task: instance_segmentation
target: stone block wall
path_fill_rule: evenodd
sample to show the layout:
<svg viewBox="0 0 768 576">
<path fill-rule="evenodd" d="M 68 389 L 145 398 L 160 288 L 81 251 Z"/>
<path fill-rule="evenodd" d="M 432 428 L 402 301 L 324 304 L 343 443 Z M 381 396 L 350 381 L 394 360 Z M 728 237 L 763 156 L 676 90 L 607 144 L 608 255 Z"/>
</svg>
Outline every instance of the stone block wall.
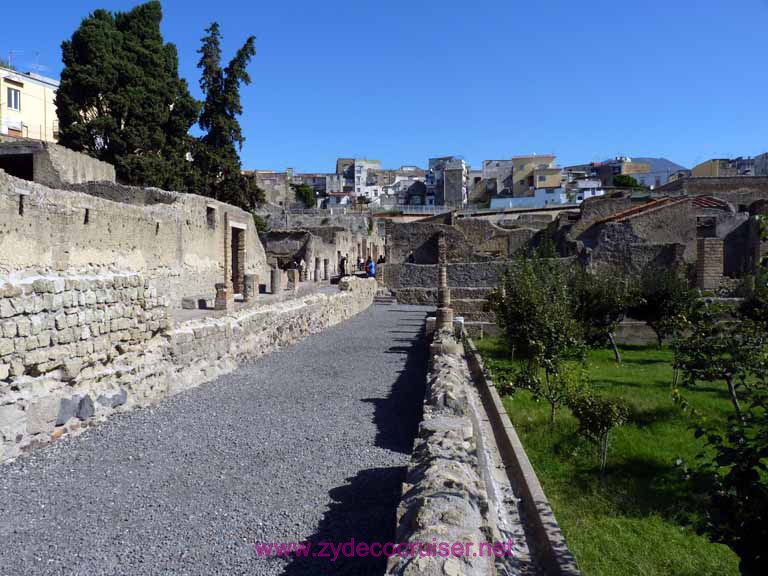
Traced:
<svg viewBox="0 0 768 576">
<path fill-rule="evenodd" d="M 447 265 L 448 283 L 451 290 L 452 307 L 456 316 L 462 316 L 469 322 L 495 323 L 495 317 L 492 312 L 485 310 L 485 300 L 489 292 L 498 286 L 501 276 L 510 265 L 510 261 L 492 261 L 488 262 L 471 262 L 451 263 Z M 381 266 L 383 284 L 392 291 L 399 304 L 437 305 L 438 265 L 400 264 L 387 264 Z"/>
<path fill-rule="evenodd" d="M 45 278 L 19 284 L 6 284 L 1 290 L 0 308 L 2 337 L 0 343 L 0 396 L 0 462 L 17 457 L 25 451 L 96 424 L 116 413 L 151 404 L 179 391 L 207 382 L 236 368 L 240 362 L 253 359 L 347 319 L 371 305 L 376 291 L 374 279 L 347 278 L 336 293 L 317 293 L 268 305 L 248 307 L 232 314 L 205 318 L 172 326 L 168 320 L 168 303 L 142 276 L 132 274 L 95 277 Z"/>
<path fill-rule="evenodd" d="M 0 460 L 14 456 L 28 446 L 50 437 L 58 426 L 79 427 L 81 422 L 89 420 L 100 406 L 116 407 L 126 402 L 125 389 L 104 383 L 117 380 L 114 373 L 115 360 L 131 349 L 142 346 L 168 327 L 167 304 L 142 276 L 133 274 L 117 275 L 106 274 L 97 276 L 40 277 L 5 283 L 0 290 L 0 454 Z"/>
</svg>

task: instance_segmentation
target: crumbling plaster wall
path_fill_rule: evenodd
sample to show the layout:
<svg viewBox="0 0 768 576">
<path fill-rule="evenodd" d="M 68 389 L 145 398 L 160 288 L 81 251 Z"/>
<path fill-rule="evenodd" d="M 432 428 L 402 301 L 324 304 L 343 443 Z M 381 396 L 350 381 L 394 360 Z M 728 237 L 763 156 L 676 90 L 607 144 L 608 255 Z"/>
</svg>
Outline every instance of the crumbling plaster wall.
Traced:
<svg viewBox="0 0 768 576">
<path fill-rule="evenodd" d="M 72 190 L 52 189 L 29 181 L 13 178 L 0 170 L 0 275 L 19 277 L 36 274 L 89 273 L 104 271 L 141 273 L 151 280 L 160 295 L 168 296 L 172 307 L 180 307 L 182 297 L 215 293 L 215 283 L 224 281 L 224 223 L 226 214 L 229 220 L 246 227 L 246 273 L 267 276 L 266 257 L 249 214 L 237 208 L 196 195 L 126 187 L 114 184 L 87 184 Z M 209 214 L 215 222 L 209 223 Z"/>
<path fill-rule="evenodd" d="M 348 258 L 347 271 L 351 271 L 359 254 L 365 254 L 370 250 L 374 255 L 384 254 L 383 242 L 378 237 L 351 232 L 341 227 L 319 227 L 302 229 L 273 230 L 263 236 L 268 258 L 276 260 L 270 264 L 277 264 L 278 258 L 284 267 L 295 259 L 305 261 L 310 278 L 314 272 L 316 265 L 320 265 L 321 274 L 325 276 L 325 263 L 327 259 L 329 276 L 339 274 L 339 254 Z"/>
<path fill-rule="evenodd" d="M 460 230 L 466 239 L 474 248 L 475 252 L 486 254 L 501 258 L 509 258 L 529 243 L 536 233 L 537 229 L 520 226 L 513 229 L 504 229 L 485 219 L 469 218 L 458 218 L 453 225 Z M 523 225 L 523 220 L 518 223 Z"/>
</svg>

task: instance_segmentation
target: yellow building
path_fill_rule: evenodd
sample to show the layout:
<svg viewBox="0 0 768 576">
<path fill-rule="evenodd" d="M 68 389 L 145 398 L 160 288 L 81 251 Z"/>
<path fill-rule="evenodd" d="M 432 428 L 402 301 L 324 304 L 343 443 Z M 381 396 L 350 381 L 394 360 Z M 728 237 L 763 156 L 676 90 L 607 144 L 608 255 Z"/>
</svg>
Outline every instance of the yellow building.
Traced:
<svg viewBox="0 0 768 576">
<path fill-rule="evenodd" d="M 718 159 L 712 159 L 695 166 L 692 171 L 693 177 L 715 177 L 719 176 L 721 164 L 726 161 Z"/>
<path fill-rule="evenodd" d="M 554 164 L 556 157 L 553 155 L 534 155 L 532 156 L 518 156 L 512 157 L 513 167 L 513 196 L 517 197 L 532 196 L 535 188 L 545 186 L 538 186 L 534 178 L 534 174 L 537 170 L 542 172 L 538 175 L 544 175 L 548 182 L 551 180 L 551 175 L 545 171 L 554 168 Z M 556 170 L 559 176 L 560 171 Z"/>
<path fill-rule="evenodd" d="M 58 81 L 32 73 L 23 73 L 0 66 L 0 135 L 4 135 L 56 142 L 58 137 L 58 122 L 55 103 L 55 98 Z"/>
<path fill-rule="evenodd" d="M 725 177 L 752 176 L 755 172 L 755 159 L 739 157 L 734 159 L 712 159 L 699 164 L 692 169 L 692 177 Z"/>
<path fill-rule="evenodd" d="M 536 168 L 533 172 L 533 182 L 534 188 L 557 188 L 563 185 L 563 180 L 562 170 L 558 168 Z"/>
</svg>

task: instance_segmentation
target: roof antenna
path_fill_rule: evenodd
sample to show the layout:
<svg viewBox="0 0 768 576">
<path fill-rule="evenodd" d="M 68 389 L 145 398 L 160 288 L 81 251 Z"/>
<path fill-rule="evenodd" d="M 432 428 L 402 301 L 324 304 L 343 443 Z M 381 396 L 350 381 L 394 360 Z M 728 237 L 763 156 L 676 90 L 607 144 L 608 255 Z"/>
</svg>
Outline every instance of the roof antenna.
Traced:
<svg viewBox="0 0 768 576">
<path fill-rule="evenodd" d="M 35 63 L 29 67 L 31 68 L 37 72 L 40 73 L 45 71 L 48 70 L 48 67 L 40 64 L 40 56 L 41 52 L 38 50 L 39 51 L 35 51 Z"/>
<path fill-rule="evenodd" d="M 14 69 L 13 66 L 13 59 L 14 55 L 19 55 L 23 54 L 23 51 L 13 50 L 9 50 L 8 53 L 8 64 L 9 68 Z"/>
</svg>

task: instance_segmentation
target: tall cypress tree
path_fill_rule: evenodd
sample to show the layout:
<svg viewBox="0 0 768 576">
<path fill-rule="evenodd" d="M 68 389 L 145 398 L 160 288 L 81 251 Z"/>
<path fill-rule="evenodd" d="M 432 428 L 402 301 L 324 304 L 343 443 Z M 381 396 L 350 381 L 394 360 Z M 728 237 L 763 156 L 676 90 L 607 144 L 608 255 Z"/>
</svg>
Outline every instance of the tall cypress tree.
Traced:
<svg viewBox="0 0 768 576">
<path fill-rule="evenodd" d="M 195 122 L 200 110 L 199 103 L 190 95 L 186 81 L 179 77 L 177 52 L 174 44 L 164 43 L 160 30 L 162 11 L 159 1 L 150 1 L 124 13 L 113 13 L 100 9 L 85 18 L 69 40 L 62 43 L 64 68 L 56 98 L 60 132 L 59 140 L 62 144 L 114 164 L 119 178 L 129 184 L 160 187 L 173 190 L 187 190 L 193 166 L 185 159 L 194 142 L 187 132 Z"/>
<path fill-rule="evenodd" d="M 242 113 L 240 86 L 252 82 L 246 68 L 255 54 L 255 37 L 249 37 L 226 67 L 222 69 L 221 58 L 221 34 L 219 24 L 214 21 L 207 30 L 199 52 L 201 56 L 198 66 L 202 71 L 200 85 L 205 97 L 198 125 L 205 133 L 199 140 L 195 153 L 195 164 L 201 179 L 201 189 L 206 195 L 250 209 L 255 206 L 255 183 L 242 175 L 239 152 L 245 140 L 237 117 Z"/>
</svg>

